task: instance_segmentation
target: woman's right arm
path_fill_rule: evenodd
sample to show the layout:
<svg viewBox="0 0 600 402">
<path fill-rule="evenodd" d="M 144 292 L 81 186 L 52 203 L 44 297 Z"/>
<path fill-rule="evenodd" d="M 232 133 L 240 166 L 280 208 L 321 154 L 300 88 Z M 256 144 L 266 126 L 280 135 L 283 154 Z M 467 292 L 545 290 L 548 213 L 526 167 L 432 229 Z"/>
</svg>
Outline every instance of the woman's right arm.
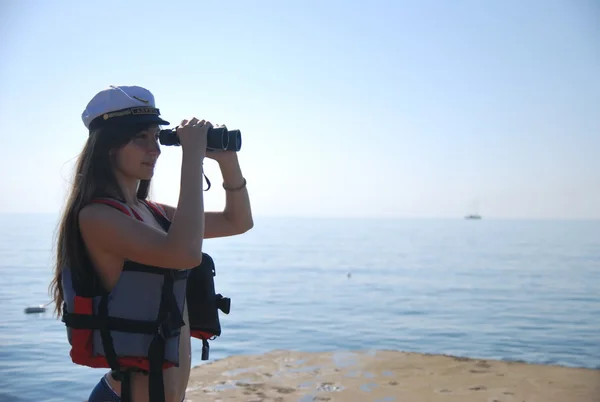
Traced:
<svg viewBox="0 0 600 402">
<path fill-rule="evenodd" d="M 92 245 L 101 251 L 143 264 L 175 269 L 190 269 L 200 264 L 202 259 L 202 244 L 204 232 L 204 210 L 202 182 L 202 165 L 206 147 L 206 133 L 211 123 L 198 127 L 198 120 L 194 118 L 188 122 L 184 120 L 178 130 L 182 149 L 181 185 L 177 210 L 168 233 L 163 232 L 128 216 L 113 208 L 102 204 L 92 204 L 83 208 L 79 216 L 80 227 L 83 239 L 88 246 Z"/>
</svg>

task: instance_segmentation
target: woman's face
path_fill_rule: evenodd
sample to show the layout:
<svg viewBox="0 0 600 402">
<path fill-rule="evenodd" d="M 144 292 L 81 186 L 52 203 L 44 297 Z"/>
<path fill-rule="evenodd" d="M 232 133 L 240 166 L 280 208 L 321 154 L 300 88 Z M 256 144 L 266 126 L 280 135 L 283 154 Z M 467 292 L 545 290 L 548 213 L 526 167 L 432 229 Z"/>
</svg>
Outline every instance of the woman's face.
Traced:
<svg viewBox="0 0 600 402">
<path fill-rule="evenodd" d="M 116 158 L 116 170 L 127 177 L 143 180 L 148 180 L 152 178 L 156 162 L 161 152 L 158 140 L 159 129 L 158 126 L 153 126 L 136 134 L 127 144 L 117 151 Z"/>
</svg>

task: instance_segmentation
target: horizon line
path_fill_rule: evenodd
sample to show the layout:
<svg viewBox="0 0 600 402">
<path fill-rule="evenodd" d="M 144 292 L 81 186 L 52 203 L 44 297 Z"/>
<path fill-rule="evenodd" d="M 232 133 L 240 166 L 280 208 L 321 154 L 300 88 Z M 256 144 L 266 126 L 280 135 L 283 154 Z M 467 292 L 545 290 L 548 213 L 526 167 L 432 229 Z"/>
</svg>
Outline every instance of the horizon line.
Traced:
<svg viewBox="0 0 600 402">
<path fill-rule="evenodd" d="M 440 220 L 463 221 L 469 221 L 465 215 L 461 216 L 443 215 L 435 216 L 431 215 L 409 216 L 403 215 L 389 216 L 367 215 L 303 215 L 281 214 L 283 215 L 254 213 L 253 217 L 259 219 L 319 219 L 342 220 L 362 220 L 366 219 L 371 220 Z M 558 216 L 554 217 L 508 216 L 482 216 L 482 218 L 474 221 L 546 221 L 600 221 L 600 216 L 584 217 L 564 217 Z M 0 216 L 23 215 L 33 215 L 60 216 L 60 212 L 34 211 L 16 211 L 12 212 L 0 212 Z"/>
</svg>

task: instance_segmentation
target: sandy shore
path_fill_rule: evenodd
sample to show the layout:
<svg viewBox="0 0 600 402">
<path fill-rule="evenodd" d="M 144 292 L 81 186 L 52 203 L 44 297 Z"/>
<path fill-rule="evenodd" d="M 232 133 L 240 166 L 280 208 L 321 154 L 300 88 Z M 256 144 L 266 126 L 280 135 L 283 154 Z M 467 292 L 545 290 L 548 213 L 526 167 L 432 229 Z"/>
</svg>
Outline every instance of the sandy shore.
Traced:
<svg viewBox="0 0 600 402">
<path fill-rule="evenodd" d="M 441 401 L 472 402 L 476 401 L 489 402 L 600 402 L 600 370 L 580 369 L 500 361 L 458 358 L 450 356 L 430 355 L 392 351 L 313 353 L 275 351 L 264 355 L 254 356 L 236 356 L 198 366 L 192 370 L 186 401 L 364 401 L 389 402 L 426 402 Z"/>
</svg>

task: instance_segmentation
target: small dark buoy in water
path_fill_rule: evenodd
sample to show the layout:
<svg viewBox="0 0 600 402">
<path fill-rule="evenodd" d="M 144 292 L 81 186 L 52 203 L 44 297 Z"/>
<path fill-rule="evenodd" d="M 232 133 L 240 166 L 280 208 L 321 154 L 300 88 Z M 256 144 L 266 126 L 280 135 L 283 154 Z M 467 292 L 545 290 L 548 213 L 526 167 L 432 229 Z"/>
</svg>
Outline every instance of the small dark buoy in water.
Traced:
<svg viewBox="0 0 600 402">
<path fill-rule="evenodd" d="M 350 278 L 351 277 L 351 273 L 348 272 L 347 274 L 347 278 Z"/>
<path fill-rule="evenodd" d="M 46 311 L 46 307 L 43 305 L 39 305 L 41 306 L 29 307 L 25 308 L 25 313 L 27 314 L 38 313 L 42 313 Z"/>
</svg>

